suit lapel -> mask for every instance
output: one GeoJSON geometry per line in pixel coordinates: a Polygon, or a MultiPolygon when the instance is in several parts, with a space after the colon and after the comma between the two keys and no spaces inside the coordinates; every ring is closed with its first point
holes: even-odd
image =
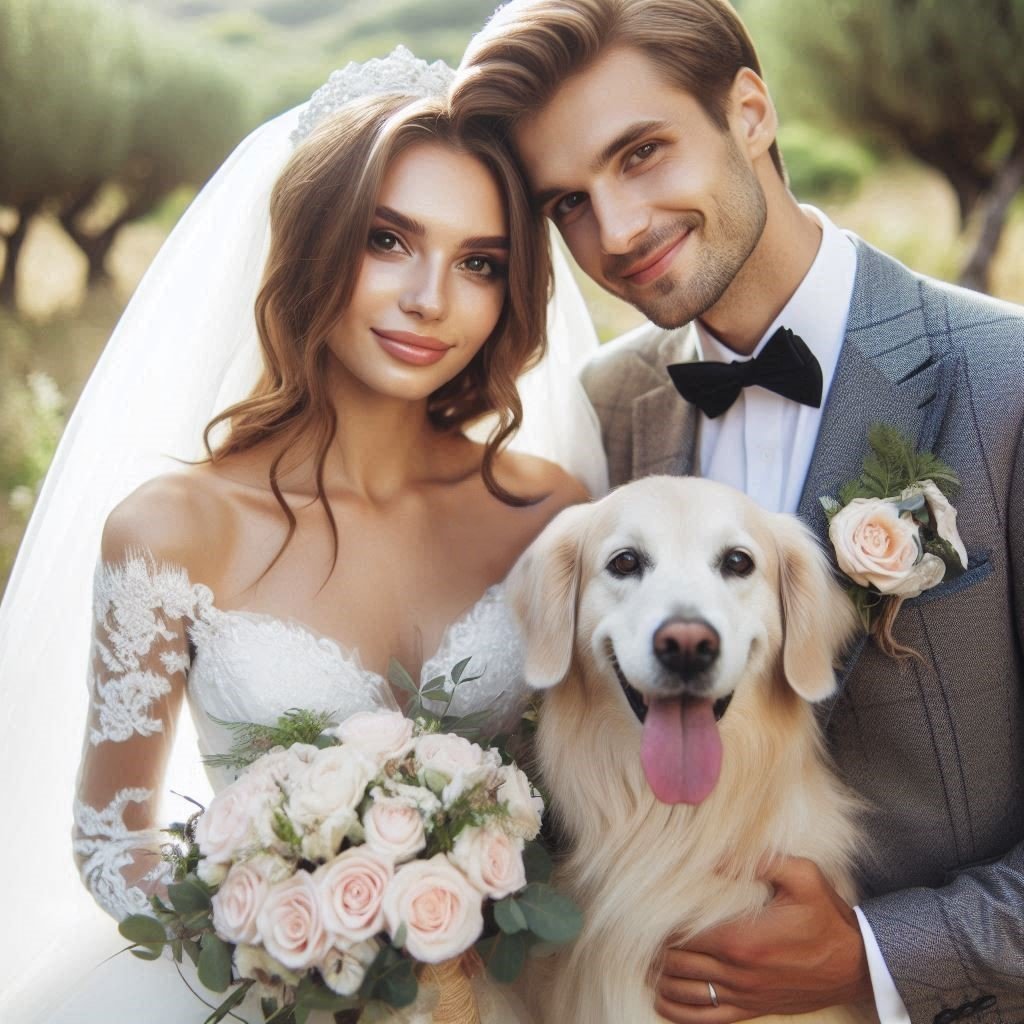
{"type": "Polygon", "coordinates": [[[895,427],[921,450],[933,450],[955,372],[951,357],[941,358],[925,321],[917,279],[901,265],[855,238],[858,256],[857,273],[843,348],[826,403],[815,449],[797,512],[823,541],[827,542],[827,521],[819,500],[822,495],[836,497],[841,486],[860,475],[867,448],[867,431],[877,421],[895,427]]]}
{"type": "Polygon", "coordinates": [[[690,324],[678,330],[667,332],[658,350],[657,365],[665,381],[635,399],[632,406],[632,456],[631,479],[657,474],[690,475],[694,467],[698,418],[697,410],[680,396],[664,369],[668,364],[695,358],[697,350],[695,329],[690,324]]]}

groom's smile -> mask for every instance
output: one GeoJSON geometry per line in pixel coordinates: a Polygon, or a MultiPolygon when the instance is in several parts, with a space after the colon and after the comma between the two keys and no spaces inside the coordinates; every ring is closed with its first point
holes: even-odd
{"type": "Polygon", "coordinates": [[[703,314],[718,302],[757,244],[765,222],[765,200],[746,145],[746,82],[739,79],[726,98],[726,126],[718,126],[694,96],[675,85],[644,53],[618,47],[563,83],[543,108],[519,121],[513,136],[539,208],[555,222],[581,269],[607,290],[636,306],[660,327],[677,327],[703,314]]]}

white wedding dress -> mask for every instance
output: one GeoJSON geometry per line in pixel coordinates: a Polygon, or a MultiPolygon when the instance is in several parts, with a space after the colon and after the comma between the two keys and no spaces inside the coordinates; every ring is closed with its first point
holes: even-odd
{"type": "MultiPolygon", "coordinates": [[[[214,720],[271,723],[294,707],[327,712],[338,722],[357,711],[398,707],[387,680],[360,665],[358,654],[296,622],[264,614],[218,609],[207,586],[191,582],[183,568],[157,564],[140,552],[122,564],[101,566],[96,573],[94,658],[90,687],[90,718],[81,788],[75,805],[76,851],[83,861],[82,876],[97,901],[114,917],[147,910],[149,893],[166,880],[167,867],[153,854],[162,839],[159,833],[131,831],[124,822],[128,805],[159,800],[159,794],[145,784],[147,750],[157,757],[174,725],[161,716],[165,696],[183,683],[199,746],[190,756],[228,751],[231,734],[214,720]],[[118,777],[108,779],[87,770],[106,744],[131,744],[139,778],[121,768],[118,777]]],[[[480,677],[458,685],[450,709],[453,714],[485,713],[484,733],[494,735],[515,729],[528,696],[522,673],[523,656],[518,627],[504,599],[502,584],[493,585],[447,629],[439,647],[423,664],[419,682],[449,673],[456,662],[470,657],[469,674],[480,677]]],[[[51,1022],[145,1021],[149,1024],[200,1024],[210,1012],[183,984],[170,960],[144,964],[125,952],[103,963],[98,952],[95,967],[67,1000],[44,1018],[51,1022]]],[[[504,1024],[525,1019],[505,995],[483,978],[477,981],[483,1024],[504,1024]]],[[[395,1018],[404,1021],[429,1021],[430,991],[415,1010],[395,1018]]],[[[263,1020],[254,997],[236,1012],[246,1021],[263,1020]]],[[[228,771],[210,770],[214,790],[231,779],[228,771]]],[[[112,949],[124,947],[111,919],[112,949]]],[[[176,813],[184,817],[191,808],[181,804],[176,813]]],[[[203,996],[215,1005],[221,1000],[207,992],[203,996]]]]}

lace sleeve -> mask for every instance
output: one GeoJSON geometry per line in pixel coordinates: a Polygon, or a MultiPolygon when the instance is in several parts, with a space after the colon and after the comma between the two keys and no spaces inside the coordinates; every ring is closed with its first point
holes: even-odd
{"type": "Polygon", "coordinates": [[[96,572],[94,591],[94,631],[89,676],[90,706],[74,813],[74,850],[83,880],[100,906],[117,918],[149,910],[149,896],[165,887],[171,870],[159,855],[163,837],[158,827],[159,796],[190,664],[187,627],[210,592],[191,584],[184,569],[155,565],[150,558],[134,554],[118,565],[101,564],[96,572]]]}

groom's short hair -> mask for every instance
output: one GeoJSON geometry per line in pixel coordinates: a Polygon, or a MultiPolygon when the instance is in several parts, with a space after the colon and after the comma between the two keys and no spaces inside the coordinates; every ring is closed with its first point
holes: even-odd
{"type": "MultiPolygon", "coordinates": [[[[746,29],[728,0],[514,0],[499,9],[470,43],[460,67],[452,97],[454,116],[485,122],[502,134],[510,134],[520,119],[543,108],[565,80],[582,71],[613,47],[629,48],[645,53],[669,83],[693,95],[719,130],[727,127],[727,96],[737,73],[746,67],[761,75],[760,62],[746,29]]],[[[785,175],[776,145],[769,150],[780,175],[785,175]]]]}

